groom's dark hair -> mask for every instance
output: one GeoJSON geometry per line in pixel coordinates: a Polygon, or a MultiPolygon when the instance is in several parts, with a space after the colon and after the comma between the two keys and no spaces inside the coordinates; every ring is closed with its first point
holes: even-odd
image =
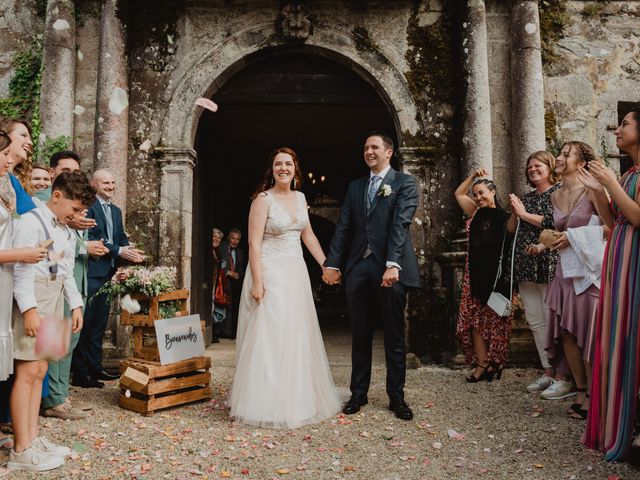
{"type": "Polygon", "coordinates": [[[385,146],[389,149],[394,150],[394,143],[391,137],[385,133],[381,131],[373,131],[368,134],[367,138],[374,136],[381,138],[385,146]]]}

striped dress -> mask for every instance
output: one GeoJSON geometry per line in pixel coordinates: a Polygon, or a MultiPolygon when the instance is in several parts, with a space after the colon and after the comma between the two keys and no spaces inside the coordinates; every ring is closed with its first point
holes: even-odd
{"type": "MultiPolygon", "coordinates": [[[[616,220],[605,249],[598,316],[591,397],[587,426],[583,441],[588,447],[603,450],[607,461],[623,460],[629,453],[633,438],[640,381],[640,229],[636,229],[622,214],[614,201],[612,207],[616,220]]],[[[624,189],[631,198],[636,198],[640,187],[640,167],[633,167],[619,180],[624,189]]]]}

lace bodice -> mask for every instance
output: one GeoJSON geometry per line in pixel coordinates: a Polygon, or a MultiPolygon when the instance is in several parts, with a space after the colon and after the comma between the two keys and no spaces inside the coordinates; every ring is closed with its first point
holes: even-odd
{"type": "Polygon", "coordinates": [[[292,218],[290,212],[277,200],[275,196],[267,192],[263,194],[267,200],[268,206],[268,211],[262,245],[262,258],[268,258],[289,257],[294,256],[299,257],[303,256],[300,238],[302,231],[309,225],[309,220],[305,197],[302,192],[296,191],[296,218],[292,218]]]}

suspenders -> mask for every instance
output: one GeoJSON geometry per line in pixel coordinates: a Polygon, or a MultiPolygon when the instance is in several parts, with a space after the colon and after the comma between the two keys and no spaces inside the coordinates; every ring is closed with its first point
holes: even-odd
{"type": "MultiPolygon", "coordinates": [[[[55,281],[57,276],[58,270],[58,266],[57,262],[52,264],[50,255],[53,250],[53,246],[51,242],[47,247],[47,260],[49,261],[49,265],[50,279],[55,281]]],[[[26,213],[32,213],[39,221],[43,229],[45,234],[46,240],[50,240],[51,238],[50,232],[41,216],[37,211],[37,209],[34,209],[26,213]]]]}

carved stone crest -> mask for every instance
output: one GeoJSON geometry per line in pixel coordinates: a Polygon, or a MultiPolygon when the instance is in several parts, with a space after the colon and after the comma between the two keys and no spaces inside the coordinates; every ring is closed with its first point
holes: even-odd
{"type": "Polygon", "coordinates": [[[308,14],[304,6],[299,4],[287,4],[282,10],[277,20],[277,27],[283,38],[290,41],[305,41],[313,32],[313,26],[308,14]]]}

